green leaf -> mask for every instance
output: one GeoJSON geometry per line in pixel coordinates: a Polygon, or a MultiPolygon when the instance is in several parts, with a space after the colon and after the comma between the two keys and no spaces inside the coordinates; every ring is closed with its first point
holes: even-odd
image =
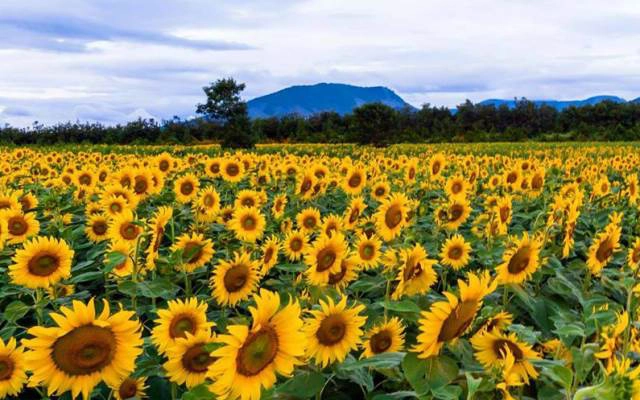
{"type": "Polygon", "coordinates": [[[88,271],[90,272],[86,272],[73,276],[70,281],[75,284],[85,282],[95,281],[97,280],[101,281],[103,278],[103,272],[101,271],[88,271]]]}
{"type": "Polygon", "coordinates": [[[325,378],[322,373],[313,371],[304,371],[287,380],[284,384],[280,385],[277,389],[278,393],[288,394],[300,398],[309,398],[314,396],[321,391],[325,383],[325,378]]]}
{"type": "Polygon", "coordinates": [[[11,323],[14,323],[26,315],[30,311],[30,307],[24,303],[18,300],[12,302],[5,308],[4,312],[4,316],[7,321],[11,323]]]}
{"type": "Polygon", "coordinates": [[[154,298],[173,299],[178,291],[180,289],[166,278],[158,278],[152,281],[147,281],[139,282],[137,286],[137,291],[139,295],[143,297],[154,298]]]}
{"type": "Polygon", "coordinates": [[[215,399],[214,394],[209,391],[207,384],[201,384],[196,386],[187,392],[184,393],[182,397],[183,400],[204,400],[215,399]]]}
{"type": "Polygon", "coordinates": [[[402,367],[404,375],[407,380],[416,393],[418,397],[422,397],[428,393],[429,387],[425,377],[426,373],[426,360],[418,358],[417,353],[407,353],[402,362],[402,367]]]}
{"type": "Polygon", "coordinates": [[[390,301],[386,300],[381,302],[380,302],[383,307],[389,310],[399,312],[420,313],[421,309],[413,302],[409,300],[395,301],[390,301]]]}
{"type": "Polygon", "coordinates": [[[479,389],[483,379],[482,377],[476,378],[475,378],[468,372],[465,373],[467,384],[467,400],[472,400],[475,394],[479,389]]]}
{"type": "Polygon", "coordinates": [[[350,363],[345,361],[340,367],[341,370],[346,371],[351,371],[360,368],[379,368],[377,369],[393,368],[400,365],[406,353],[396,352],[398,353],[390,352],[388,353],[382,353],[369,358],[367,358],[350,363]]]}
{"type": "Polygon", "coordinates": [[[126,254],[119,252],[109,252],[106,257],[104,267],[105,265],[104,272],[110,272],[116,267],[124,263],[128,257],[126,254]]]}
{"type": "Polygon", "coordinates": [[[399,391],[395,392],[382,394],[377,394],[372,397],[372,400],[392,400],[409,398],[413,398],[417,397],[416,392],[412,391],[399,391]]]}
{"type": "Polygon", "coordinates": [[[441,387],[432,390],[432,393],[436,399],[451,400],[458,400],[462,395],[462,389],[460,386],[449,385],[441,387]]]}
{"type": "Polygon", "coordinates": [[[546,374],[558,383],[562,385],[565,390],[569,390],[572,386],[573,378],[573,374],[572,370],[560,365],[556,365],[551,368],[545,370],[546,374]]]}

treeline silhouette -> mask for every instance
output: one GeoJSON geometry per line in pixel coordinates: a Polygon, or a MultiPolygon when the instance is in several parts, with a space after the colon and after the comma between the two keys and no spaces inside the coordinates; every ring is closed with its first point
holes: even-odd
{"type": "MultiPolygon", "coordinates": [[[[333,112],[323,112],[307,117],[296,115],[251,120],[250,129],[260,142],[325,142],[329,143],[352,142],[380,145],[403,142],[463,142],[536,140],[545,141],[585,140],[607,141],[640,140],[640,104],[604,101],[595,105],[572,107],[559,111],[550,106],[536,104],[525,99],[516,100],[514,107],[473,104],[468,100],[453,111],[443,107],[433,107],[428,104],[417,110],[409,108],[397,110],[379,103],[366,104],[343,116],[333,112]]],[[[30,128],[0,127],[0,143],[21,145],[32,144],[48,145],[66,143],[145,144],[196,143],[221,141],[226,132],[220,124],[205,118],[182,120],[175,117],[171,120],[159,121],[142,119],[122,125],[109,126],[97,123],[63,123],[51,126],[34,123],[30,128]]]]}

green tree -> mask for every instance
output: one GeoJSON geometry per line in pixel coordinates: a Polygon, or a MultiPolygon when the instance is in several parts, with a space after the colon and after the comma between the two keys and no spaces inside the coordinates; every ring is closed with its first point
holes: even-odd
{"type": "Polygon", "coordinates": [[[369,103],[356,108],[353,112],[353,124],[354,138],[358,143],[365,144],[373,144],[377,146],[385,145],[394,141],[393,134],[397,131],[398,113],[393,108],[381,103],[369,103]]]}
{"type": "Polygon", "coordinates": [[[257,138],[251,128],[251,124],[248,114],[248,110],[247,103],[241,100],[240,93],[246,88],[244,83],[238,83],[232,78],[224,78],[212,83],[208,86],[203,88],[207,98],[206,103],[197,105],[196,113],[203,115],[212,122],[222,125],[221,142],[222,147],[243,148],[251,148],[255,145],[257,138]]]}

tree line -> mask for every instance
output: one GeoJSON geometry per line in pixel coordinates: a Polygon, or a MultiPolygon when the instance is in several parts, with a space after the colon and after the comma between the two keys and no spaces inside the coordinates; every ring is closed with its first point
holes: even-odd
{"type": "Polygon", "coordinates": [[[380,103],[365,104],[344,115],[328,111],[305,117],[295,114],[278,117],[249,119],[246,103],[239,98],[244,86],[228,78],[219,80],[204,88],[207,103],[197,105],[198,119],[184,120],[177,117],[162,121],[140,119],[126,124],[109,126],[98,123],[71,122],[48,126],[35,123],[29,128],[0,127],[0,143],[21,145],[32,144],[48,145],[62,143],[155,144],[219,142],[228,147],[250,147],[257,142],[284,142],[297,143],[312,142],[341,143],[345,142],[380,145],[405,142],[465,142],[538,140],[542,141],[593,140],[599,141],[640,140],[640,103],[618,103],[606,101],[593,105],[566,108],[560,111],[548,105],[539,105],[524,98],[516,100],[514,107],[475,104],[468,100],[454,110],[425,104],[420,109],[406,108],[398,110],[380,103]]]}

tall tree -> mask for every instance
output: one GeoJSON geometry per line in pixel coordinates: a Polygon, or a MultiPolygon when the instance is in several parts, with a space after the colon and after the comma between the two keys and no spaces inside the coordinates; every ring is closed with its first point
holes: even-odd
{"type": "Polygon", "coordinates": [[[251,128],[251,123],[248,114],[248,110],[247,103],[241,100],[240,94],[245,88],[245,83],[238,83],[232,78],[224,78],[212,83],[208,86],[203,88],[207,99],[206,103],[197,105],[196,113],[204,115],[213,122],[218,123],[222,125],[222,140],[221,144],[223,147],[246,148],[254,147],[257,138],[251,128]]]}

